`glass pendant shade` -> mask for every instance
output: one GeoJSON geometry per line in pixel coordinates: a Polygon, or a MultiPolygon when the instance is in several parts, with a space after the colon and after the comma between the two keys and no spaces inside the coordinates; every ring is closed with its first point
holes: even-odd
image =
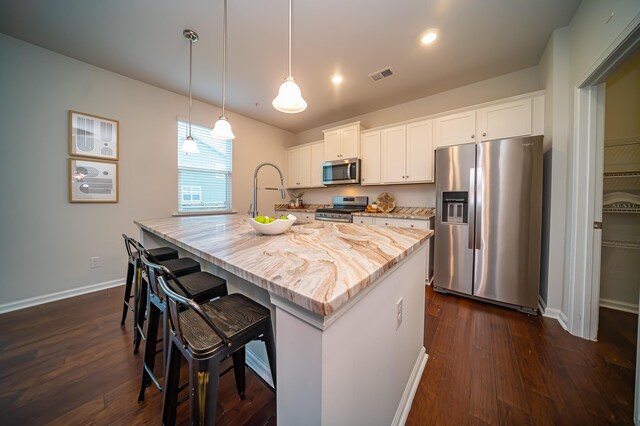
{"type": "Polygon", "coordinates": [[[195,141],[192,136],[187,136],[187,138],[185,139],[181,148],[181,151],[186,153],[188,154],[190,153],[195,154],[199,153],[199,150],[195,141]]]}
{"type": "Polygon", "coordinates": [[[220,116],[213,129],[211,134],[214,138],[226,140],[233,140],[235,137],[230,124],[228,120],[224,116],[220,116]]]}
{"type": "Polygon", "coordinates": [[[302,96],[300,87],[297,84],[292,76],[288,76],[280,87],[278,94],[272,103],[273,107],[277,110],[286,113],[298,113],[304,111],[307,107],[307,103],[302,96]]]}

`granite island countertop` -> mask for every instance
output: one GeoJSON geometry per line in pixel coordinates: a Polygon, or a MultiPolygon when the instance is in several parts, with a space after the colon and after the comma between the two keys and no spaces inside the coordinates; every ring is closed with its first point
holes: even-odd
{"type": "Polygon", "coordinates": [[[274,236],[261,235],[248,224],[246,215],[179,217],[134,221],[144,230],[162,238],[209,262],[306,309],[324,316],[329,315],[351,299],[416,250],[432,236],[433,232],[408,228],[384,227],[328,222],[311,222],[295,226],[285,234],[274,236]]]}
{"type": "Polygon", "coordinates": [[[419,207],[397,207],[391,212],[387,213],[379,212],[376,213],[360,212],[351,213],[355,216],[380,217],[403,219],[424,220],[428,220],[435,217],[435,208],[419,207]]]}

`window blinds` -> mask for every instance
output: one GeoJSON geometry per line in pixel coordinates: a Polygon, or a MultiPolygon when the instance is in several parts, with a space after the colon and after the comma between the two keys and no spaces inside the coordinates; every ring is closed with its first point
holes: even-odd
{"type": "Polygon", "coordinates": [[[188,122],[178,121],[178,212],[187,212],[223,211],[232,209],[231,189],[232,165],[232,141],[216,139],[210,135],[211,128],[192,124],[191,133],[200,152],[196,154],[191,153],[187,154],[180,150],[188,131],[188,122]]]}

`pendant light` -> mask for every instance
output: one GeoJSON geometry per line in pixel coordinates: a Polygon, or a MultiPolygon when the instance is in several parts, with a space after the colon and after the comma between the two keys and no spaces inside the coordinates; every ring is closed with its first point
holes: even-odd
{"type": "Polygon", "coordinates": [[[288,60],[288,75],[284,82],[280,87],[277,97],[273,100],[272,104],[275,109],[282,112],[292,114],[302,112],[307,108],[307,104],[303,97],[302,97],[300,88],[295,81],[292,75],[291,68],[292,20],[292,0],[289,0],[289,19],[288,60]]]}
{"type": "Polygon", "coordinates": [[[223,68],[222,91],[222,114],[216,122],[211,134],[214,138],[226,140],[233,140],[235,137],[230,124],[225,115],[226,89],[226,66],[227,22],[227,0],[224,0],[223,34],[223,68]]]}
{"type": "Polygon", "coordinates": [[[191,118],[192,96],[192,50],[193,44],[197,42],[199,39],[198,35],[192,30],[186,28],[183,32],[183,36],[189,41],[189,116],[188,135],[184,141],[180,150],[186,154],[192,153],[197,154],[199,150],[195,141],[191,134],[192,122],[191,118]]]}

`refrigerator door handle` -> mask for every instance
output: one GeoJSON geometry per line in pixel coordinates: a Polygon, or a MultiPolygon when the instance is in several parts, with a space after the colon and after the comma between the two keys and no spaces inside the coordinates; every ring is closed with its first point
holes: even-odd
{"type": "Polygon", "coordinates": [[[475,184],[476,168],[469,168],[469,184],[468,207],[468,249],[474,250],[474,233],[475,217],[475,205],[476,193],[475,184]]]}
{"type": "Polygon", "coordinates": [[[481,168],[476,168],[476,199],[475,228],[476,232],[475,239],[475,249],[480,251],[482,240],[482,213],[483,209],[484,187],[483,177],[481,168]]]}

